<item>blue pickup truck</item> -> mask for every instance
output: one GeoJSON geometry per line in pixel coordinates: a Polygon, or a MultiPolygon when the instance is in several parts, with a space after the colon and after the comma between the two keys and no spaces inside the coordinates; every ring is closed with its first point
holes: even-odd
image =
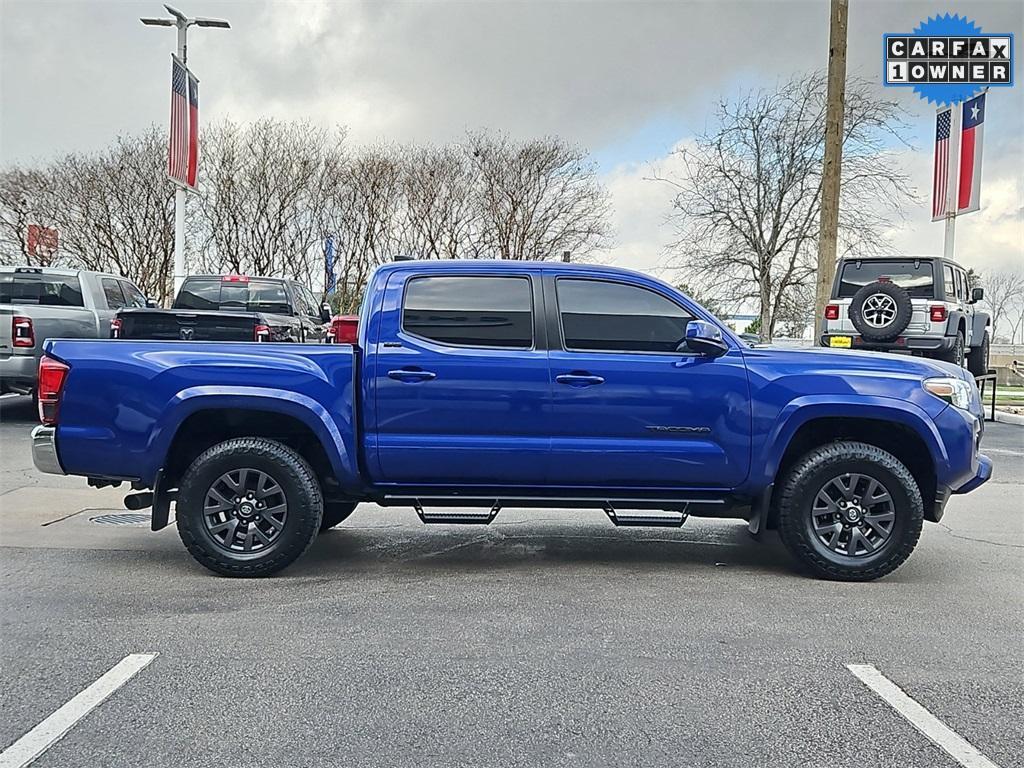
{"type": "Polygon", "coordinates": [[[428,523],[489,523],[503,506],[602,509],[616,525],[681,525],[689,515],[743,519],[755,535],[776,528],[790,551],[815,576],[866,581],[892,572],[912,554],[925,520],[938,521],[951,494],[967,493],[988,480],[993,465],[979,450],[984,424],[977,388],[961,368],[936,361],[879,354],[749,347],[689,297],[651,277],[616,268],[531,262],[409,261],[385,265],[372,274],[361,309],[357,344],[315,346],[221,342],[53,340],[40,365],[39,407],[42,424],[33,431],[33,456],[40,471],[85,476],[94,487],[130,482],[129,508],[152,507],[152,529],[167,526],[172,503],[180,536],[190,553],[205,567],[229,576],[261,576],[277,572],[301,556],[320,531],[341,523],[359,502],[411,506],[428,523]]]}

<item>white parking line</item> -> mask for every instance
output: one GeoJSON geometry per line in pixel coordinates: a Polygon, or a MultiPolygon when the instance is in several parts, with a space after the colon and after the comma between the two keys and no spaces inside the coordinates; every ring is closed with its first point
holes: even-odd
{"type": "Polygon", "coordinates": [[[922,733],[962,765],[968,768],[1000,768],[982,754],[968,742],[941,722],[937,718],[871,665],[847,665],[848,670],[852,673],[922,733]]]}
{"type": "Polygon", "coordinates": [[[59,740],[77,723],[156,658],[156,653],[129,654],[98,679],[67,702],[0,754],[0,768],[22,768],[28,765],[59,740]]]}

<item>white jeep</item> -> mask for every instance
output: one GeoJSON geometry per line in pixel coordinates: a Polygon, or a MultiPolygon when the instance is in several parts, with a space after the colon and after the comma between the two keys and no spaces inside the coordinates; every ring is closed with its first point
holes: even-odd
{"type": "Polygon", "coordinates": [[[969,288],[966,270],[955,262],[939,257],[899,258],[843,258],[838,265],[830,301],[825,309],[824,332],[820,339],[821,346],[899,352],[935,358],[966,366],[976,376],[988,373],[991,317],[974,307],[983,297],[983,288],[969,288]]]}

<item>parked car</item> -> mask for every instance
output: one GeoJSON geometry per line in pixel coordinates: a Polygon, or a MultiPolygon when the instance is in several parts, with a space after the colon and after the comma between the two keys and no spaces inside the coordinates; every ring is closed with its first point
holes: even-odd
{"type": "Polygon", "coordinates": [[[328,305],[319,305],[308,288],[298,281],[278,278],[228,275],[224,276],[194,276],[185,278],[170,310],[151,309],[123,311],[115,319],[114,337],[124,339],[181,340],[194,341],[323,342],[325,338],[330,317],[328,305]]]}
{"type": "Polygon", "coordinates": [[[983,288],[970,289],[966,270],[955,262],[940,257],[898,258],[842,259],[839,263],[830,301],[825,310],[824,332],[820,339],[821,345],[830,347],[905,352],[967,366],[974,376],[988,373],[991,316],[977,309],[975,304],[983,298],[983,288]]]}
{"type": "Polygon", "coordinates": [[[45,341],[50,338],[108,338],[115,312],[125,307],[146,307],[147,299],[134,283],[117,275],[80,270],[33,267],[0,266],[0,393],[11,392],[27,394],[35,390],[38,365],[45,341]]]}
{"type": "Polygon", "coordinates": [[[980,452],[983,411],[974,381],[956,366],[923,359],[809,349],[750,348],[689,297],[651,277],[616,268],[539,262],[415,261],[385,265],[372,274],[361,313],[357,344],[308,346],[201,343],[53,341],[42,363],[41,425],[32,434],[35,465],[43,471],[86,476],[94,487],[129,481],[137,492],[125,498],[130,509],[152,506],[152,529],[165,527],[173,501],[179,534],[190,553],[208,569],[235,577],[273,574],[299,557],[320,531],[345,521],[359,502],[412,506],[425,523],[488,523],[503,506],[601,508],[615,525],[681,525],[689,515],[744,518],[756,535],[776,525],[790,551],[813,573],[831,579],[868,580],[890,573],[911,555],[925,520],[938,521],[951,495],[970,492],[991,477],[992,462],[980,452]]]}

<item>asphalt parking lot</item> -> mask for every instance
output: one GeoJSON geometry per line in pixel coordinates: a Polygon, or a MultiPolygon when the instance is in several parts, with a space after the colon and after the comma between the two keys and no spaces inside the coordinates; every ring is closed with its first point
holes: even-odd
{"type": "Polygon", "coordinates": [[[27,436],[35,418],[27,398],[0,399],[0,661],[0,750],[4,750],[130,654],[158,654],[37,758],[36,766],[322,766],[355,765],[493,766],[892,766],[938,768],[970,764],[946,754],[851,672],[846,665],[871,665],[990,762],[1002,768],[1024,764],[1024,427],[989,423],[983,446],[995,461],[995,479],[970,496],[954,498],[941,525],[928,524],[911,560],[890,577],[867,585],[828,583],[799,574],[775,536],[755,543],[739,523],[691,520],[681,529],[615,529],[600,512],[504,510],[490,527],[423,526],[410,510],[363,506],[341,527],[322,536],[304,558],[277,578],[247,581],[218,578],[192,562],[172,527],[154,535],[145,525],[103,525],[92,518],[123,511],[120,491],[88,489],[82,479],[39,475],[32,469],[27,436]]]}

